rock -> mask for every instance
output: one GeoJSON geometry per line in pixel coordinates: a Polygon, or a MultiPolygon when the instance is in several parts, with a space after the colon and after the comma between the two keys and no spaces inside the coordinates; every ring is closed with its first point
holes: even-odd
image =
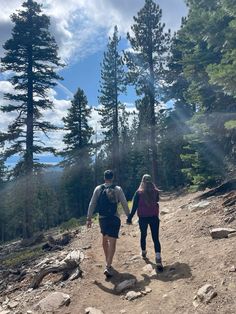
{"type": "Polygon", "coordinates": [[[145,292],[148,293],[152,292],[152,289],[149,287],[145,287],[145,292]]]}
{"type": "Polygon", "coordinates": [[[127,311],[123,309],[123,310],[120,311],[121,314],[127,313],[127,311]]]}
{"type": "Polygon", "coordinates": [[[207,303],[209,303],[217,294],[212,285],[208,284],[206,284],[198,290],[197,295],[197,299],[202,302],[207,303]]]}
{"type": "Polygon", "coordinates": [[[131,301],[142,296],[142,294],[140,292],[130,291],[126,294],[125,299],[126,299],[130,301],[131,301]]]}
{"type": "Polygon", "coordinates": [[[191,212],[194,212],[205,208],[209,206],[211,202],[207,201],[202,201],[198,203],[193,205],[192,204],[187,207],[189,208],[191,212]]]}
{"type": "Polygon", "coordinates": [[[224,222],[229,224],[236,219],[232,216],[229,217],[226,217],[224,220],[224,222]]]}
{"type": "Polygon", "coordinates": [[[12,312],[8,310],[2,310],[4,311],[0,311],[0,314],[10,314],[12,312]]]}
{"type": "Polygon", "coordinates": [[[100,310],[93,307],[89,307],[85,309],[85,313],[88,314],[102,314],[104,313],[100,310]]]}
{"type": "Polygon", "coordinates": [[[140,255],[136,255],[134,256],[130,259],[130,261],[134,261],[142,258],[141,257],[140,255]]]}
{"type": "Polygon", "coordinates": [[[59,292],[54,292],[50,294],[47,297],[42,300],[35,306],[35,310],[41,310],[47,312],[52,312],[62,307],[63,306],[68,306],[70,302],[70,296],[67,294],[66,294],[59,292]]]}
{"type": "Polygon", "coordinates": [[[214,240],[215,239],[227,238],[229,234],[236,233],[236,229],[228,228],[215,228],[211,230],[210,231],[211,236],[214,240]]]}
{"type": "Polygon", "coordinates": [[[101,264],[95,264],[96,267],[101,268],[102,268],[103,265],[101,264]]]}
{"type": "Polygon", "coordinates": [[[142,268],[143,272],[147,274],[154,275],[156,274],[156,272],[151,264],[148,264],[146,265],[142,268]]]}
{"type": "Polygon", "coordinates": [[[228,238],[232,238],[236,236],[236,233],[230,233],[228,236],[228,238]]]}
{"type": "Polygon", "coordinates": [[[226,284],[226,279],[224,278],[221,282],[221,284],[222,286],[226,284]]]}
{"type": "Polygon", "coordinates": [[[193,304],[194,308],[197,308],[199,305],[199,303],[195,300],[194,299],[193,304]]]}
{"type": "Polygon", "coordinates": [[[8,306],[9,309],[13,309],[17,307],[19,304],[18,302],[14,301],[10,301],[7,306],[8,306]]]}
{"type": "Polygon", "coordinates": [[[134,286],[136,283],[136,279],[132,279],[128,280],[125,280],[118,284],[115,288],[116,292],[120,293],[121,292],[126,289],[134,287],[134,286]]]}
{"type": "Polygon", "coordinates": [[[229,270],[229,272],[236,272],[236,267],[234,266],[232,266],[229,270]]]}
{"type": "Polygon", "coordinates": [[[148,287],[145,287],[145,290],[144,290],[140,292],[144,295],[146,295],[151,292],[152,292],[152,289],[148,287]]]}
{"type": "Polygon", "coordinates": [[[160,211],[160,215],[165,215],[170,213],[171,212],[167,209],[163,209],[160,211]]]}
{"type": "Polygon", "coordinates": [[[82,247],[82,249],[87,250],[91,248],[93,246],[90,245],[86,245],[82,247]]]}

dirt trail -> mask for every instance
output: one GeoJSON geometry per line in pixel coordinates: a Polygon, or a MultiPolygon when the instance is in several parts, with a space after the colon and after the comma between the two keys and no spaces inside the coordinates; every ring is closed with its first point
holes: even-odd
{"type": "MultiPolygon", "coordinates": [[[[130,226],[124,224],[124,216],[117,247],[117,252],[114,260],[115,276],[107,282],[103,276],[104,261],[99,230],[97,225],[81,234],[80,239],[73,243],[73,248],[92,247],[85,251],[86,257],[81,266],[84,272],[82,280],[71,283],[61,290],[69,294],[71,298],[71,304],[57,313],[70,314],[85,314],[85,308],[92,307],[102,310],[104,314],[114,314],[125,313],[134,314],[207,313],[236,314],[236,272],[228,271],[232,266],[236,266],[236,237],[218,240],[210,239],[209,230],[213,227],[224,226],[219,198],[211,199],[209,207],[191,213],[187,206],[196,194],[189,195],[171,198],[164,198],[160,204],[161,210],[169,210],[167,214],[161,216],[161,224],[160,235],[165,269],[162,274],[150,274],[143,269],[147,263],[139,255],[140,251],[139,244],[139,232],[137,222],[133,218],[134,224],[130,226]],[[133,301],[124,300],[125,292],[117,294],[114,289],[117,284],[126,279],[137,279],[137,285],[131,290],[140,291],[147,287],[151,288],[151,292],[133,301]],[[200,304],[196,309],[193,305],[193,299],[197,292],[206,282],[213,285],[218,294],[208,305],[200,304]]],[[[154,263],[154,251],[149,230],[148,239],[148,253],[149,263],[154,263]]],[[[232,222],[229,227],[236,228],[236,223],[232,222]]]]}

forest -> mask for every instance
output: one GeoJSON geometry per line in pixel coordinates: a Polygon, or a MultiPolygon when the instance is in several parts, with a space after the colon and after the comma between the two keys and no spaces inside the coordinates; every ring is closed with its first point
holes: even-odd
{"type": "Polygon", "coordinates": [[[34,233],[58,226],[63,223],[86,215],[88,204],[95,186],[103,182],[103,172],[107,169],[113,169],[116,177],[115,183],[121,186],[130,201],[144,173],[150,173],[161,191],[177,191],[185,188],[192,191],[213,187],[230,178],[235,177],[236,147],[236,0],[186,0],[188,15],[183,18],[180,29],[176,32],[167,29],[162,20],[162,10],[155,0],[145,0],[144,6],[134,15],[132,27],[126,38],[131,48],[124,51],[120,50],[120,38],[118,26],[114,25],[113,35],[108,38],[107,45],[101,63],[100,76],[99,105],[96,109],[91,107],[84,92],[79,86],[63,119],[65,134],[63,138],[64,148],[61,152],[56,147],[45,145],[40,135],[59,130],[58,126],[44,120],[44,111],[53,109],[54,105],[49,96],[49,91],[54,88],[61,79],[60,71],[65,65],[58,55],[58,46],[50,31],[50,16],[43,14],[43,6],[32,0],[27,0],[22,5],[21,9],[11,15],[13,26],[11,36],[4,44],[4,55],[1,59],[1,72],[10,72],[9,81],[14,88],[14,93],[6,93],[3,98],[8,101],[8,105],[0,104],[1,112],[11,114],[12,120],[9,124],[7,131],[0,131],[0,243],[19,238],[30,238],[34,233]],[[130,85],[136,90],[135,110],[129,111],[121,100],[130,85]],[[60,157],[60,163],[55,167],[39,162],[39,154],[53,154],[60,157]],[[92,110],[98,111],[103,132],[102,138],[97,136],[95,127],[90,123],[92,110]],[[12,167],[8,167],[7,160],[12,156],[19,156],[19,161],[12,167]]]}

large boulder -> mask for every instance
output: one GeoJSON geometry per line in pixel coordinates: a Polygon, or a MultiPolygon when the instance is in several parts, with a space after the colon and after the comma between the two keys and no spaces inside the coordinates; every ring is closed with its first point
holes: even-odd
{"type": "Polygon", "coordinates": [[[59,292],[54,292],[50,294],[47,297],[43,299],[35,306],[35,310],[40,310],[44,312],[54,313],[57,310],[63,306],[68,306],[70,303],[70,296],[67,294],[66,294],[59,292]]]}
{"type": "Polygon", "coordinates": [[[206,284],[200,288],[197,293],[197,299],[202,302],[205,303],[209,303],[217,294],[212,285],[208,284],[206,284]]]}

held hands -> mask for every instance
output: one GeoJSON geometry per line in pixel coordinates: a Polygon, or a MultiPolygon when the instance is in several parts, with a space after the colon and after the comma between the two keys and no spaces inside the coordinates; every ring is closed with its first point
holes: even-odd
{"type": "Polygon", "coordinates": [[[92,219],[90,218],[91,219],[87,219],[86,226],[87,224],[87,228],[91,228],[92,224],[92,219]]]}

